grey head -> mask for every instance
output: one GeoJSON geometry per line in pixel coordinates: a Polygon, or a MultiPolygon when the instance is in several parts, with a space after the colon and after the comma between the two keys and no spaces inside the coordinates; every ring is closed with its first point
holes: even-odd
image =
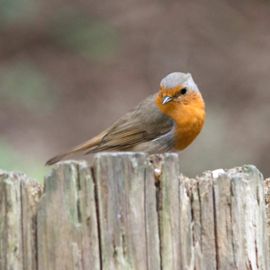
{"type": "Polygon", "coordinates": [[[180,85],[181,85],[184,87],[186,87],[191,89],[194,91],[198,91],[199,93],[199,90],[190,73],[189,73],[174,72],[169,74],[161,80],[160,85],[162,88],[167,89],[174,88],[180,85]]]}

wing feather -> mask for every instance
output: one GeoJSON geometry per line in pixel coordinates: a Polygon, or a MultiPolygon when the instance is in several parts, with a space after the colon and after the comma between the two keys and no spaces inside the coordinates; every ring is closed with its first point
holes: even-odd
{"type": "MultiPolygon", "coordinates": [[[[173,120],[161,113],[155,104],[155,95],[149,97],[141,103],[132,111],[123,116],[108,129],[102,132],[95,137],[85,142],[62,154],[56,156],[47,161],[46,165],[51,165],[74,154],[81,153],[85,154],[102,151],[124,151],[138,149],[147,151],[147,143],[165,135],[166,137],[166,133],[170,133],[174,125],[173,120]],[[139,147],[143,145],[145,147],[139,147]]],[[[158,140],[153,144],[149,144],[149,149],[155,149],[157,144],[155,143],[160,141],[158,140]]],[[[161,143],[159,147],[164,147],[161,143]]]]}
{"type": "Polygon", "coordinates": [[[132,111],[128,113],[117,121],[107,132],[100,143],[94,148],[87,151],[87,153],[94,152],[103,151],[107,150],[108,151],[117,149],[118,151],[125,150],[132,150],[136,145],[150,141],[168,132],[172,129],[173,125],[173,121],[168,117],[161,113],[155,104],[155,96],[151,96],[140,104],[132,111]]]}

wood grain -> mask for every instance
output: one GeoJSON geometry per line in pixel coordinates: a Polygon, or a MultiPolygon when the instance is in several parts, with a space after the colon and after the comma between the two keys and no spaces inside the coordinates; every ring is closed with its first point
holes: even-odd
{"type": "Polygon", "coordinates": [[[19,173],[10,173],[0,170],[0,269],[7,270],[15,269],[18,270],[28,269],[30,270],[37,269],[37,262],[36,258],[37,254],[36,240],[36,208],[42,191],[40,185],[29,179],[26,175],[19,173]]]}
{"type": "Polygon", "coordinates": [[[189,269],[204,270],[250,269],[265,270],[269,269],[269,254],[270,217],[269,204],[270,184],[253,165],[247,165],[227,170],[208,171],[195,178],[189,178],[181,174],[181,158],[177,153],[149,156],[142,153],[101,153],[96,155],[92,168],[85,162],[68,161],[60,163],[53,168],[50,174],[45,180],[44,191],[40,185],[28,178],[24,174],[0,171],[0,270],[48,270],[88,269],[99,270],[159,270],[189,269]]]}

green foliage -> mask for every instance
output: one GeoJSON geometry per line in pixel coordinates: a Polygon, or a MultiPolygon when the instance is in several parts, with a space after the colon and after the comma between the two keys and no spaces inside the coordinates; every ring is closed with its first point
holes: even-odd
{"type": "Polygon", "coordinates": [[[0,97],[2,102],[6,102],[13,106],[21,106],[27,109],[36,113],[46,113],[50,111],[54,106],[56,102],[56,95],[50,95],[51,91],[49,91],[50,86],[50,82],[46,76],[33,65],[27,62],[21,62],[17,64],[0,71],[0,97]]]}
{"type": "Polygon", "coordinates": [[[5,170],[8,171],[19,171],[24,173],[30,177],[40,182],[43,182],[43,178],[45,174],[46,169],[43,165],[42,162],[32,158],[30,159],[26,158],[20,153],[3,140],[0,139],[0,168],[5,170]]]}
{"type": "Polygon", "coordinates": [[[15,23],[19,21],[28,21],[32,19],[36,16],[39,9],[39,1],[35,0],[0,0],[0,27],[4,25],[15,23]]]}
{"type": "Polygon", "coordinates": [[[81,14],[65,12],[63,16],[59,16],[54,24],[56,26],[54,35],[57,42],[63,46],[72,50],[76,53],[80,54],[84,57],[89,58],[93,60],[107,60],[113,57],[116,53],[118,45],[118,36],[115,30],[111,25],[104,22],[97,21],[91,20],[86,16],[81,15],[81,14]]]}

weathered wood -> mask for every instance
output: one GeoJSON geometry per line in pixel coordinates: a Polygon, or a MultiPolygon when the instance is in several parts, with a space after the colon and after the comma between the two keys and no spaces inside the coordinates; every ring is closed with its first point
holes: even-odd
{"type": "Polygon", "coordinates": [[[37,230],[38,242],[37,246],[38,252],[38,270],[59,269],[100,269],[99,242],[94,189],[94,185],[90,170],[85,162],[66,162],[63,164],[58,165],[46,179],[44,193],[39,204],[37,216],[37,230]]]}
{"type": "MultiPolygon", "coordinates": [[[[267,231],[269,247],[269,252],[270,250],[270,178],[267,178],[264,183],[265,202],[266,206],[266,217],[267,231]]],[[[270,254],[269,255],[270,257],[270,254]]]]}
{"type": "Polygon", "coordinates": [[[178,154],[172,154],[170,155],[164,155],[161,161],[161,172],[158,195],[158,211],[159,225],[160,235],[161,269],[179,269],[182,261],[181,259],[180,226],[180,212],[179,189],[179,176],[180,172],[178,154]]]}
{"type": "Polygon", "coordinates": [[[28,269],[37,269],[36,260],[37,251],[36,246],[36,206],[41,194],[41,187],[35,182],[26,177],[24,174],[16,173],[18,174],[5,172],[0,170],[0,269],[6,270],[17,269],[15,270],[28,269]]]}
{"type": "Polygon", "coordinates": [[[36,224],[37,224],[36,220],[37,216],[37,206],[41,196],[42,192],[42,187],[38,183],[33,180],[31,180],[24,176],[25,177],[23,181],[21,181],[21,213],[22,235],[22,239],[23,247],[22,245],[23,265],[23,269],[37,269],[37,250],[36,246],[37,240],[37,229],[36,224]]]}
{"type": "Polygon", "coordinates": [[[167,154],[148,157],[142,153],[101,153],[96,155],[95,160],[91,168],[84,162],[67,162],[59,163],[45,180],[45,186],[43,194],[40,199],[41,188],[21,174],[0,172],[0,270],[16,269],[61,270],[61,269],[148,270],[194,269],[199,270],[224,269],[256,269],[265,270],[269,269],[269,223],[267,230],[266,209],[268,213],[268,223],[270,219],[269,208],[265,208],[269,201],[270,188],[268,180],[264,182],[262,176],[256,168],[250,165],[228,170],[209,171],[194,179],[181,175],[179,154],[167,154]]]}
{"type": "Polygon", "coordinates": [[[215,211],[214,202],[212,174],[208,172],[198,179],[199,207],[200,211],[199,218],[196,218],[195,223],[200,230],[200,248],[204,255],[199,257],[202,258],[204,267],[206,269],[212,270],[213,269],[218,269],[217,266],[216,240],[215,215],[215,211]]]}
{"type": "MultiPolygon", "coordinates": [[[[145,156],[141,154],[132,155],[126,154],[121,155],[115,154],[108,155],[104,154],[100,154],[97,158],[95,167],[98,196],[99,218],[100,227],[101,249],[102,263],[103,269],[147,269],[147,265],[151,265],[152,269],[157,269],[159,266],[159,252],[157,239],[158,229],[154,222],[157,222],[156,209],[154,209],[151,201],[145,198],[149,195],[145,193],[146,188],[150,193],[155,182],[145,181],[145,169],[146,163],[145,156]],[[153,218],[146,220],[146,214],[153,218]],[[149,232],[150,227],[149,222],[151,222],[151,235],[149,232]],[[151,255],[150,260],[146,258],[151,255]]],[[[152,189],[152,196],[154,195],[152,189]]]]}

